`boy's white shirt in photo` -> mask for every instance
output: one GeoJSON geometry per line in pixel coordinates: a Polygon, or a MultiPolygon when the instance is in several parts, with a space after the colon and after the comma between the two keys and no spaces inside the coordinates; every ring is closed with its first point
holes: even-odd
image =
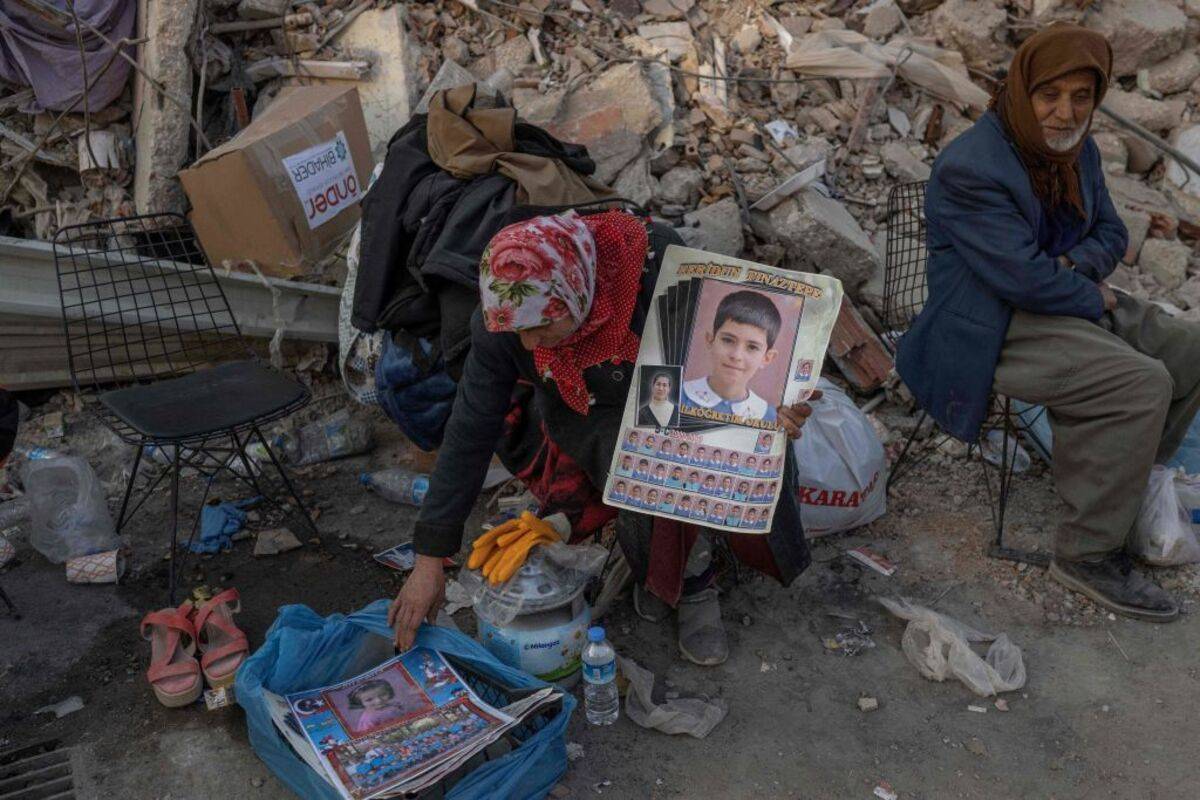
{"type": "Polygon", "coordinates": [[[684,382],[683,390],[685,399],[693,401],[697,405],[704,408],[713,408],[723,403],[727,403],[731,409],[732,414],[747,419],[763,419],[767,414],[770,407],[766,400],[757,395],[752,389],[747,388],[747,397],[740,401],[727,401],[713,390],[707,376],[684,382]]]}

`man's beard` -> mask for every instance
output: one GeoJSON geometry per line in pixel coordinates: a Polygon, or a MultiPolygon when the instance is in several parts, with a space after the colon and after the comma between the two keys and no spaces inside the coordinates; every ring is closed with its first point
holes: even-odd
{"type": "Polygon", "coordinates": [[[1090,117],[1072,131],[1052,137],[1043,132],[1046,145],[1051,150],[1059,153],[1066,152],[1074,148],[1087,132],[1090,125],[1090,117]]]}

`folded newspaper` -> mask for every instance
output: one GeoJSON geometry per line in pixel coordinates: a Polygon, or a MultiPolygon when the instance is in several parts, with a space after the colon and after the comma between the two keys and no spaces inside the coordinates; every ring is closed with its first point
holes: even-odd
{"type": "Polygon", "coordinates": [[[828,276],[794,272],[674,245],[666,249],[643,333],[634,375],[604,495],[609,505],[738,533],[766,533],[771,527],[783,483],[787,438],[780,430],[777,408],[806,400],[815,389],[843,295],[841,282],[828,276]]]}
{"type": "Polygon", "coordinates": [[[489,705],[478,696],[438,651],[417,647],[347,681],[282,697],[265,692],[275,726],[299,757],[347,800],[412,796],[442,780],[540,708],[560,697],[552,686],[539,690],[500,710],[489,705]]]}

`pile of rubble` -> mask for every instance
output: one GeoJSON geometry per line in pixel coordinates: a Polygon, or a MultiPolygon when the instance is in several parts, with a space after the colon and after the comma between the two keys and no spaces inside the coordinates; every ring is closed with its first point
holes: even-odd
{"type": "MultiPolygon", "coordinates": [[[[758,0],[437,0],[396,4],[381,0],[146,0],[135,34],[138,67],[123,95],[102,109],[25,113],[38,106],[30,88],[14,87],[0,102],[0,170],[5,232],[47,239],[62,225],[97,217],[185,208],[176,171],[231,137],[286,84],[340,82],[358,84],[375,159],[430,89],[479,79],[510,98],[522,117],[566,140],[586,144],[598,164],[597,178],[679,227],[687,242],[710,250],[838,276],[854,298],[881,312],[883,235],[888,191],[896,183],[925,179],[936,153],[984,112],[995,78],[1021,40],[1038,27],[1059,20],[1073,20],[1108,34],[1116,53],[1116,80],[1105,107],[1194,157],[1200,156],[1200,7],[1198,0],[1011,0],[832,0],[793,2],[758,0]]],[[[1200,268],[1194,247],[1200,234],[1200,175],[1191,175],[1131,128],[1102,113],[1095,126],[1115,204],[1131,230],[1131,246],[1115,282],[1200,319],[1200,268]]],[[[42,9],[50,0],[19,0],[18,5],[42,9]]]]}

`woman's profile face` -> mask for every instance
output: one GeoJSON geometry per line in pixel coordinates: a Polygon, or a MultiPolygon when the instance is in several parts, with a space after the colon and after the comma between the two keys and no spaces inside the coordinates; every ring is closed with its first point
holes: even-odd
{"type": "Polygon", "coordinates": [[[652,389],[652,398],[656,401],[664,401],[668,399],[670,395],[672,383],[670,377],[663,375],[659,375],[653,380],[652,389]]]}

